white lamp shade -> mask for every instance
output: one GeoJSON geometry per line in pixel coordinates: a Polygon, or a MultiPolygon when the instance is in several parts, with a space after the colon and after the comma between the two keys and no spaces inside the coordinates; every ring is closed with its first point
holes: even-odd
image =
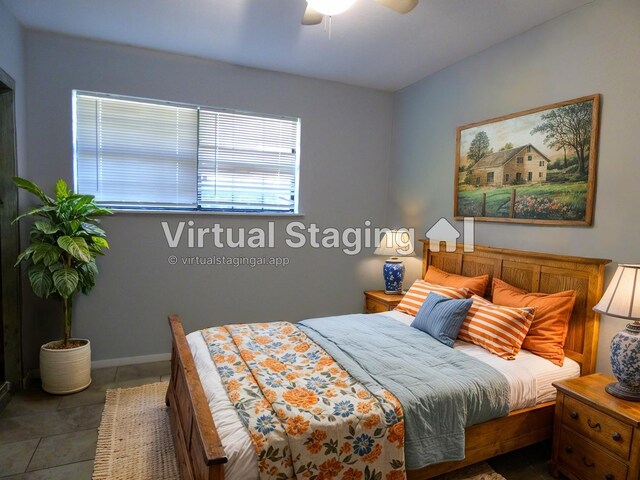
{"type": "Polygon", "coordinates": [[[413,240],[408,230],[404,229],[396,230],[387,231],[374,252],[375,255],[392,256],[409,256],[414,255],[414,249],[413,240]]]}
{"type": "Polygon", "coordinates": [[[310,5],[313,9],[321,14],[331,16],[339,14],[347,10],[354,4],[356,0],[307,0],[308,5],[310,5]]]}
{"type": "Polygon", "coordinates": [[[615,274],[613,279],[606,290],[602,298],[593,309],[598,312],[605,315],[627,319],[640,320],[640,265],[620,264],[615,274]]]}

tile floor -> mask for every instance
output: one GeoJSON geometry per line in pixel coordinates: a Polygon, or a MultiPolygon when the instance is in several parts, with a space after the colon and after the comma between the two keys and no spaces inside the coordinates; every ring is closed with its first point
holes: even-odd
{"type": "MultiPolygon", "coordinates": [[[[27,480],[90,480],[92,475],[98,426],[100,422],[106,390],[110,388],[130,387],[169,379],[169,361],[144,364],[100,369],[92,371],[93,384],[86,390],[73,395],[61,396],[49,395],[36,388],[15,395],[0,416],[0,478],[27,480]]],[[[494,469],[509,480],[551,480],[548,470],[551,446],[549,441],[495,458],[489,462],[494,469]]]]}
{"type": "Polygon", "coordinates": [[[61,396],[48,395],[37,387],[14,395],[0,416],[0,479],[38,480],[91,480],[98,430],[107,388],[130,387],[169,379],[169,361],[99,369],[92,371],[92,383],[89,388],[76,394],[61,396]]]}

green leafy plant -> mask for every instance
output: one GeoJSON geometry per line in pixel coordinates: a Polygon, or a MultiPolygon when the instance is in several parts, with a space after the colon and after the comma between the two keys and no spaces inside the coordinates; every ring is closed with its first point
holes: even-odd
{"type": "Polygon", "coordinates": [[[73,298],[80,292],[86,294],[93,288],[98,271],[96,263],[96,257],[103,254],[103,249],[108,247],[105,231],[96,225],[100,221],[95,217],[112,214],[111,210],[98,206],[91,195],[76,194],[71,191],[64,180],[60,179],[56,184],[55,199],[45,194],[43,190],[31,181],[15,176],[13,180],[18,187],[35,195],[43,204],[17,217],[14,223],[26,217],[36,217],[30,231],[30,244],[18,257],[16,266],[24,261],[28,266],[28,276],[32,289],[37,296],[43,298],[52,297],[61,300],[63,309],[64,333],[63,348],[70,348],[73,298]]]}

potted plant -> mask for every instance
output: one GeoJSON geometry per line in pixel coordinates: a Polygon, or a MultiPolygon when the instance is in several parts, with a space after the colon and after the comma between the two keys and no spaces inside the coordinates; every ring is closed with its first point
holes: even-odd
{"type": "Polygon", "coordinates": [[[94,286],[97,273],[96,257],[103,254],[102,250],[108,247],[105,231],[96,225],[100,221],[95,217],[111,214],[110,210],[96,205],[93,196],[76,194],[70,190],[64,180],[60,179],[56,185],[55,199],[49,197],[35,183],[15,176],[12,181],[19,187],[38,197],[42,204],[17,217],[14,222],[26,217],[37,217],[30,230],[30,244],[18,257],[16,266],[24,261],[28,266],[28,278],[34,293],[41,298],[55,298],[61,302],[63,326],[63,339],[50,342],[42,346],[40,352],[40,371],[43,389],[49,393],[58,394],[73,393],[85,389],[91,382],[91,357],[89,340],[71,338],[73,298],[80,292],[87,294],[94,286]]]}

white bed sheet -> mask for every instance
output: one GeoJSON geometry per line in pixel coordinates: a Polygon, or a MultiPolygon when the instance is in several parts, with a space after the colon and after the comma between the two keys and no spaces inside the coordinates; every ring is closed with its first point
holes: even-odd
{"type": "MultiPolygon", "coordinates": [[[[233,406],[229,400],[202,336],[199,332],[191,332],[187,338],[216,427],[229,461],[225,466],[225,480],[258,480],[258,462],[252,442],[247,431],[239,419],[233,406]]],[[[505,360],[475,345],[456,340],[454,348],[480,360],[495,368],[504,375],[510,386],[510,411],[528,407],[555,399],[556,393],[553,382],[579,376],[580,368],[576,362],[567,358],[562,368],[523,349],[514,360],[505,360]]],[[[382,314],[409,325],[415,318],[402,312],[390,311],[382,314]]]]}
{"type": "MultiPolygon", "coordinates": [[[[562,367],[556,365],[549,361],[526,350],[521,350],[514,360],[505,360],[479,346],[458,340],[455,341],[454,348],[478,359],[500,371],[507,379],[510,386],[510,411],[516,410],[555,400],[556,390],[552,383],[561,380],[578,377],[580,373],[580,365],[572,359],[566,358],[562,367]]],[[[413,321],[414,317],[398,311],[383,312],[386,315],[408,325],[413,321]]]]}

